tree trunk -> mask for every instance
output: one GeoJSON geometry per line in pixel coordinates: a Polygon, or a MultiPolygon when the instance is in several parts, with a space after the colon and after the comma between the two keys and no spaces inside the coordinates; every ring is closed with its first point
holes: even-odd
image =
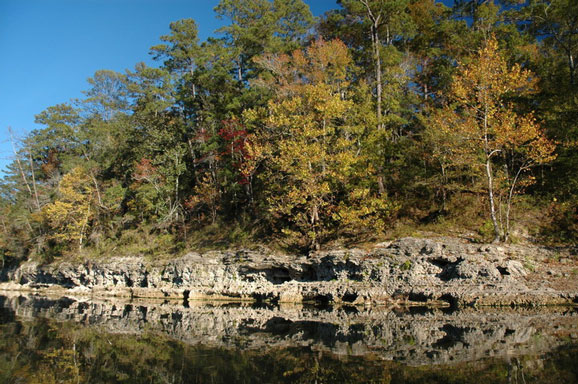
{"type": "Polygon", "coordinates": [[[92,169],[90,171],[90,176],[95,188],[96,193],[99,207],[103,208],[107,210],[109,209],[108,207],[104,206],[102,200],[101,196],[98,182],[92,169]]]}
{"type": "Polygon", "coordinates": [[[493,178],[491,164],[491,158],[488,156],[486,160],[486,172],[488,187],[488,194],[490,205],[490,209],[491,219],[493,224],[495,237],[494,238],[493,243],[499,242],[501,238],[501,232],[498,223],[496,215],[495,201],[494,197],[493,188],[493,178]]]}
{"type": "Polygon", "coordinates": [[[378,186],[378,192],[380,196],[384,196],[386,192],[385,186],[384,183],[384,179],[381,168],[380,170],[378,170],[377,182],[378,186]]]}
{"type": "Polygon", "coordinates": [[[316,251],[320,250],[320,245],[317,236],[317,232],[315,226],[316,224],[319,220],[319,213],[318,206],[314,205],[310,216],[311,226],[312,231],[314,235],[314,236],[311,243],[311,247],[316,251]]]}
{"type": "Polygon", "coordinates": [[[238,81],[241,82],[242,82],[243,78],[242,73],[242,61],[240,57],[239,56],[237,72],[238,81]]]}
{"type": "Polygon", "coordinates": [[[90,215],[90,202],[87,207],[87,210],[86,215],[83,221],[80,233],[79,240],[79,248],[78,246],[79,251],[81,251],[83,246],[84,238],[84,232],[88,224],[88,222],[90,215]]]}
{"type": "Polygon", "coordinates": [[[493,186],[493,177],[491,163],[491,159],[493,155],[498,151],[494,150],[493,152],[489,146],[489,134],[488,123],[489,107],[486,103],[483,117],[484,121],[484,133],[483,137],[484,143],[485,148],[484,149],[486,156],[486,164],[485,164],[488,188],[488,194],[490,205],[490,211],[491,219],[493,224],[495,237],[494,238],[493,243],[498,243],[501,239],[501,231],[497,220],[493,186]]]}
{"type": "Polygon", "coordinates": [[[29,159],[29,163],[32,181],[32,186],[33,188],[36,205],[38,210],[40,210],[40,206],[38,193],[36,185],[36,182],[34,170],[33,161],[31,152],[29,148],[27,148],[28,150],[29,159]]]}
{"type": "Polygon", "coordinates": [[[446,202],[447,196],[446,187],[447,183],[446,170],[445,166],[443,162],[440,162],[441,166],[442,174],[442,187],[441,185],[442,193],[442,211],[446,212],[446,202]]]}
{"type": "MultiPolygon", "coordinates": [[[[382,121],[383,112],[382,109],[382,95],[383,91],[382,82],[382,75],[380,51],[380,45],[381,43],[379,35],[379,27],[382,14],[380,13],[376,15],[373,12],[367,0],[361,0],[362,4],[366,7],[368,17],[372,23],[371,26],[371,33],[372,45],[375,63],[376,89],[376,107],[377,129],[384,131],[385,127],[382,121]]],[[[384,182],[383,169],[377,169],[377,176],[378,192],[380,196],[384,196],[386,193],[384,182]]]]}
{"type": "Polygon", "coordinates": [[[194,64],[191,64],[189,68],[189,72],[191,76],[192,88],[192,94],[193,98],[196,98],[196,87],[194,81],[194,64]]]}
{"type": "Polygon", "coordinates": [[[571,85],[574,86],[575,84],[575,72],[576,66],[574,58],[571,52],[568,57],[569,61],[570,81],[571,85]]]}
{"type": "MultiPolygon", "coordinates": [[[[20,158],[17,152],[13,133],[11,127],[7,127],[10,134],[10,139],[12,146],[13,151],[18,168],[23,181],[29,193],[31,199],[33,199],[35,196],[26,177],[20,158]]],[[[37,211],[41,210],[40,209],[39,203],[37,199],[37,194],[35,199],[37,211]]]]}
{"type": "Polygon", "coordinates": [[[377,100],[376,105],[376,112],[378,123],[378,129],[383,129],[382,121],[382,90],[381,67],[380,48],[379,29],[381,16],[381,13],[377,15],[374,14],[367,0],[361,2],[367,8],[367,14],[371,22],[371,35],[373,52],[375,61],[376,89],[376,96],[377,100]]]}
{"type": "Polygon", "coordinates": [[[510,216],[512,201],[516,184],[519,177],[522,171],[526,169],[523,165],[518,171],[511,184],[507,200],[506,213],[506,220],[505,227],[504,240],[507,241],[509,240],[510,224],[510,216]]]}
{"type": "Polygon", "coordinates": [[[373,27],[373,38],[374,50],[376,65],[376,75],[377,111],[378,129],[382,130],[384,127],[382,121],[382,89],[381,66],[380,51],[379,46],[380,44],[378,32],[378,20],[376,20],[373,27]]]}
{"type": "Polygon", "coordinates": [[[1,217],[0,220],[1,221],[4,234],[7,235],[8,233],[8,231],[7,226],[5,222],[4,217],[1,217]]]}

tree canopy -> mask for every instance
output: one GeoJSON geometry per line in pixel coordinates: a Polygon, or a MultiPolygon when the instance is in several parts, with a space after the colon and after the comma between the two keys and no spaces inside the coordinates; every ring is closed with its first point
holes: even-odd
{"type": "Polygon", "coordinates": [[[335,9],[316,19],[304,0],[220,1],[214,12],[229,23],[205,41],[199,40],[196,21],[189,19],[175,20],[150,52],[156,65],[139,64],[123,73],[100,69],[89,79],[84,98],[49,107],[35,117],[41,127],[20,140],[13,138],[14,160],[0,184],[0,252],[4,263],[33,258],[48,260],[80,252],[108,254],[114,249],[133,254],[174,253],[193,246],[221,246],[262,242],[308,251],[332,244],[377,240],[419,231],[468,236],[478,241],[540,241],[558,244],[577,242],[578,202],[578,94],[576,66],[578,51],[578,6],[574,0],[513,2],[501,1],[457,1],[451,8],[436,0],[340,0],[335,9]]]}

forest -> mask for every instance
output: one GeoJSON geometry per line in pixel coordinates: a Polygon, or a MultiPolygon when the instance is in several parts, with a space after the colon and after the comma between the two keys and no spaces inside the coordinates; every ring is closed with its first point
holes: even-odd
{"type": "Polygon", "coordinates": [[[578,0],[458,0],[450,7],[435,0],[341,0],[321,17],[314,17],[304,0],[221,0],[213,11],[229,23],[205,41],[200,41],[194,19],[175,20],[150,52],[157,65],[139,64],[123,73],[100,69],[90,78],[83,98],[49,107],[34,117],[40,127],[19,140],[13,137],[14,159],[0,183],[0,254],[3,266],[30,259],[44,262],[88,256],[142,255],[171,257],[189,249],[265,245],[278,249],[306,252],[326,247],[367,243],[402,236],[462,236],[478,242],[532,242],[555,245],[576,245],[578,232],[578,0]]]}

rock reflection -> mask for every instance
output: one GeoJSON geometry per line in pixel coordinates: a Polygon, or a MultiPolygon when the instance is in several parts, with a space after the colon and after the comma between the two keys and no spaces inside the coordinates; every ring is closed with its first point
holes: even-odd
{"type": "Polygon", "coordinates": [[[578,334],[578,312],[571,308],[528,309],[506,310],[502,309],[464,310],[451,312],[433,309],[409,310],[378,308],[352,308],[348,307],[320,308],[295,305],[281,306],[230,305],[223,303],[178,302],[162,301],[90,301],[68,297],[52,298],[16,295],[0,297],[0,304],[22,319],[46,318],[62,322],[70,321],[113,334],[138,335],[153,331],[187,344],[231,349],[264,350],[303,347],[336,355],[359,356],[370,355],[381,360],[402,362],[413,366],[467,362],[489,357],[513,358],[522,355],[546,353],[566,343],[578,334]]]}

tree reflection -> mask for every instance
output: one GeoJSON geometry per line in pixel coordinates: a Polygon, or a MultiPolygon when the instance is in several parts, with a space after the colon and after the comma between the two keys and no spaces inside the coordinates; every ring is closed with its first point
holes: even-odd
{"type": "Polygon", "coordinates": [[[411,367],[397,362],[384,360],[378,355],[370,353],[364,356],[338,356],[309,347],[274,348],[263,350],[207,347],[199,345],[190,345],[152,331],[139,335],[110,333],[101,327],[86,327],[76,323],[61,323],[43,319],[21,321],[3,318],[0,327],[0,382],[7,383],[251,383],[435,383],[476,383],[575,382],[578,377],[575,361],[578,361],[578,347],[561,348],[544,356],[524,356],[506,361],[499,359],[486,359],[458,364],[411,367]]]}

